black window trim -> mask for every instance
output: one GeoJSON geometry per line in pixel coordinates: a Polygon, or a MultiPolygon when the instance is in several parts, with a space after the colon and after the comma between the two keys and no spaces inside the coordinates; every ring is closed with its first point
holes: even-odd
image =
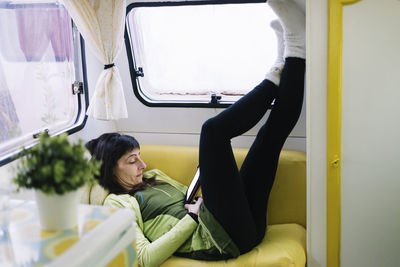
{"type": "MultiPolygon", "coordinates": [[[[159,107],[202,108],[226,108],[235,102],[219,100],[220,95],[211,95],[210,102],[198,101],[192,101],[190,102],[182,100],[170,100],[156,101],[152,101],[144,96],[137,81],[137,77],[141,76],[141,69],[138,70],[134,60],[134,55],[129,36],[127,23],[125,23],[125,43],[128,60],[130,76],[131,76],[131,82],[134,94],[139,101],[146,106],[151,107],[159,107]]],[[[207,5],[239,4],[260,3],[266,2],[266,0],[221,0],[219,1],[215,0],[211,1],[205,0],[207,1],[188,1],[166,2],[137,2],[129,4],[126,9],[126,17],[132,9],[140,7],[149,7],[172,6],[184,6],[207,5]]]]}

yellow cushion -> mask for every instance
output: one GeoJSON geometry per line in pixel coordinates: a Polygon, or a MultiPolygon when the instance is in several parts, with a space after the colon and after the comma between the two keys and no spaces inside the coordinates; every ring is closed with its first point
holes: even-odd
{"type": "Polygon", "coordinates": [[[101,186],[99,184],[95,184],[97,185],[92,186],[90,196],[90,203],[93,205],[102,205],[104,202],[105,198],[109,195],[109,191],[105,189],[101,186]]]}
{"type": "Polygon", "coordinates": [[[85,204],[89,204],[90,202],[90,198],[89,200],[90,196],[91,186],[84,185],[86,186],[83,186],[81,190],[81,194],[80,203],[85,204]]]}
{"type": "Polygon", "coordinates": [[[81,196],[80,203],[84,204],[99,205],[103,205],[104,199],[108,196],[109,192],[108,190],[104,189],[101,185],[97,184],[95,184],[91,186],[85,186],[83,187],[81,196]]]}
{"type": "MultiPolygon", "coordinates": [[[[306,227],[306,157],[305,152],[282,150],[280,157],[275,182],[270,197],[268,205],[268,224],[275,224],[296,223],[306,227]]],[[[141,145],[141,157],[147,165],[147,170],[154,169],[158,169],[179,182],[189,185],[195,173],[198,163],[198,147],[183,146],[141,145]]],[[[248,149],[236,148],[234,152],[239,169],[242,164],[247,153],[248,149]]]]}
{"type": "Polygon", "coordinates": [[[267,228],[266,238],[255,248],[251,251],[238,257],[238,258],[225,261],[200,261],[177,257],[173,256],[161,265],[159,267],[202,267],[209,266],[250,267],[260,266],[287,267],[287,266],[294,267],[304,267],[306,262],[306,230],[301,226],[297,224],[281,224],[277,225],[272,225],[267,228]]]}

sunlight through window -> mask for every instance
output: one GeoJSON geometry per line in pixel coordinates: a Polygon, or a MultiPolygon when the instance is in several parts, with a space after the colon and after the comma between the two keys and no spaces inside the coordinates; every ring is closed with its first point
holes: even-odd
{"type": "Polygon", "coordinates": [[[275,60],[277,52],[276,39],[275,35],[268,23],[277,17],[265,2],[255,4],[234,4],[182,6],[136,7],[130,10],[127,16],[127,26],[134,64],[130,69],[143,70],[143,77],[138,76],[137,81],[133,81],[140,95],[150,102],[209,102],[212,94],[221,95],[221,101],[234,101],[247,92],[260,82],[275,60]]]}

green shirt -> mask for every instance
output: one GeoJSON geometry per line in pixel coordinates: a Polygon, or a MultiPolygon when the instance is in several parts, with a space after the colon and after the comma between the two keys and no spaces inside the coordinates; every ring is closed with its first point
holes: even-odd
{"type": "Polygon", "coordinates": [[[137,192],[133,196],[126,194],[119,195],[111,194],[106,198],[104,204],[110,206],[130,208],[136,212],[137,234],[136,246],[138,253],[138,260],[140,265],[145,267],[150,266],[158,266],[169,257],[173,254],[196,259],[213,260],[237,257],[239,254],[239,250],[227,234],[203,204],[200,207],[198,224],[189,216],[187,210],[183,206],[187,187],[175,181],[167,176],[159,170],[153,170],[145,173],[144,177],[154,177],[161,182],[154,186],[149,186],[144,190],[137,192]]]}

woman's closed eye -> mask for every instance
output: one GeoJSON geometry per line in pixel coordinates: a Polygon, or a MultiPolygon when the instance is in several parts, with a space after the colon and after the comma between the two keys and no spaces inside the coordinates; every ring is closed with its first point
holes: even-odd
{"type": "Polygon", "coordinates": [[[138,162],[138,154],[134,153],[130,155],[129,155],[126,160],[128,163],[129,164],[134,164],[138,162]]]}

